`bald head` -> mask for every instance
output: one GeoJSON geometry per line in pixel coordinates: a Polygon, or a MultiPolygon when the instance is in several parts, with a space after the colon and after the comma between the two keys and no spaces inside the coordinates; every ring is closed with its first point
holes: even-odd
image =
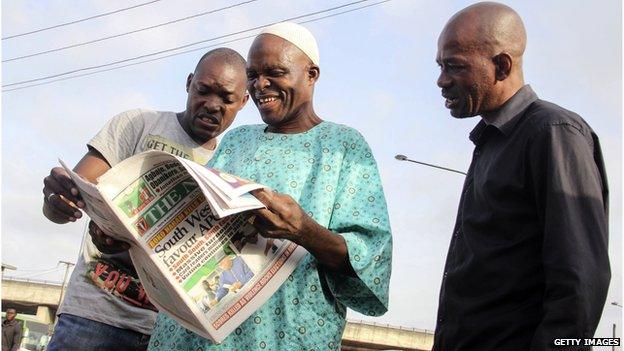
{"type": "Polygon", "coordinates": [[[438,40],[438,50],[436,60],[441,69],[437,83],[442,89],[442,94],[445,99],[445,106],[451,110],[451,115],[461,118],[479,115],[487,119],[525,84],[522,69],[522,57],[526,44],[526,34],[523,23],[517,13],[505,5],[489,2],[482,2],[470,6],[453,15],[442,31],[438,40]]]}
{"type": "Polygon", "coordinates": [[[492,56],[505,52],[509,54],[516,59],[521,60],[526,46],[526,33],[522,20],[514,10],[505,5],[492,2],[482,2],[470,6],[456,13],[447,23],[440,36],[440,40],[444,39],[447,44],[452,43],[466,50],[477,50],[492,56]]]}
{"type": "Polygon", "coordinates": [[[214,59],[230,66],[239,71],[244,72],[246,64],[245,59],[236,51],[229,48],[221,47],[209,51],[202,56],[196,65],[195,72],[200,68],[203,63],[209,59],[214,59]]]}

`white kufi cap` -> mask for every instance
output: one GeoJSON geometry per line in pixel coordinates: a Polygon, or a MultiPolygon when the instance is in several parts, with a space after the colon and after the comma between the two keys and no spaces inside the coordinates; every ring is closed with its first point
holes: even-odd
{"type": "Polygon", "coordinates": [[[314,64],[319,65],[319,61],[320,57],[317,43],[311,32],[306,28],[298,24],[290,22],[283,22],[266,27],[260,34],[271,34],[280,37],[296,46],[308,56],[314,64]]]}

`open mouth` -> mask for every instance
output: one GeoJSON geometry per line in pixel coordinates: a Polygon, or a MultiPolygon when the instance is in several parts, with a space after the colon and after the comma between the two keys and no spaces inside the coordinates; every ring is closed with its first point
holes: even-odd
{"type": "Polygon", "coordinates": [[[207,124],[213,124],[218,125],[219,123],[219,119],[213,116],[207,115],[199,115],[198,118],[203,122],[207,124]]]}
{"type": "Polygon", "coordinates": [[[443,98],[445,98],[445,107],[447,108],[451,108],[455,106],[459,103],[459,97],[448,93],[448,92],[443,91],[441,95],[442,95],[443,98]]]}
{"type": "Polygon", "coordinates": [[[201,128],[202,129],[215,130],[213,129],[219,128],[220,123],[219,119],[213,116],[199,115],[196,119],[195,118],[197,127],[201,128]]]}
{"type": "Polygon", "coordinates": [[[445,106],[446,108],[450,108],[454,106],[456,106],[459,101],[459,98],[454,97],[456,98],[447,97],[445,100],[445,106]]]}
{"type": "Polygon", "coordinates": [[[263,109],[267,108],[271,108],[275,106],[278,102],[279,98],[276,96],[269,96],[267,97],[257,97],[256,101],[259,108],[263,109]]]}
{"type": "Polygon", "coordinates": [[[275,101],[278,99],[275,97],[267,97],[265,98],[259,98],[258,101],[260,105],[262,105],[271,102],[275,101]]]}

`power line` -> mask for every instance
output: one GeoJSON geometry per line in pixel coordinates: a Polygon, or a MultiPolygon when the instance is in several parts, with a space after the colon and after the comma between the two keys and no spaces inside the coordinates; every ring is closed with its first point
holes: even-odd
{"type": "Polygon", "coordinates": [[[152,29],[187,20],[199,17],[244,5],[259,0],[250,0],[246,1],[220,8],[173,20],[155,25],[150,26],[126,32],[114,35],[104,37],[84,42],[69,45],[61,47],[38,52],[6,59],[1,61],[4,63],[42,55],[65,50],[99,42],[132,34],[152,29]]]}
{"type": "MultiPolygon", "coordinates": [[[[245,33],[256,30],[278,23],[286,21],[292,21],[328,12],[360,3],[366,2],[371,0],[360,0],[338,6],[306,14],[285,19],[260,26],[255,27],[216,37],[183,45],[159,51],[134,57],[111,62],[104,64],[81,68],[57,74],[11,83],[2,85],[3,88],[55,78],[67,75],[74,73],[96,69],[145,58],[189,47],[203,43],[217,40],[245,33]]],[[[9,91],[18,89],[8,89],[3,91],[9,91]]],[[[376,3],[379,4],[386,1],[376,3]]]]}
{"type": "Polygon", "coordinates": [[[247,36],[214,44],[207,46],[189,50],[184,51],[155,58],[142,61],[104,69],[99,70],[75,75],[51,80],[45,82],[33,84],[15,88],[2,90],[2,92],[7,92],[11,91],[24,89],[37,86],[50,84],[56,82],[82,77],[115,70],[123,68],[142,64],[160,60],[167,58],[184,54],[218,46],[246,39],[255,37],[257,35],[253,35],[247,36]]]}
{"type": "Polygon", "coordinates": [[[37,272],[48,271],[53,270],[58,268],[58,264],[56,267],[44,269],[16,269],[16,272],[37,272]]]}
{"type": "Polygon", "coordinates": [[[57,266],[56,268],[44,271],[42,271],[38,273],[34,273],[23,275],[18,275],[15,277],[21,278],[25,278],[23,279],[36,277],[47,274],[52,273],[59,270],[64,267],[57,266]]]}
{"type": "Polygon", "coordinates": [[[384,3],[391,1],[392,0],[385,0],[366,5],[351,9],[334,13],[332,14],[319,17],[309,20],[297,22],[297,23],[302,24],[313,22],[324,19],[333,17],[347,13],[378,5],[384,3]]]}
{"type": "Polygon", "coordinates": [[[102,17],[121,12],[132,9],[151,4],[162,0],[153,0],[151,1],[124,8],[92,16],[76,20],[55,25],[48,27],[38,29],[27,32],[9,36],[3,37],[2,36],[2,40],[4,40],[24,36],[44,31],[65,26],[82,22],[93,19],[102,17]]]}
{"type": "MultiPolygon", "coordinates": [[[[34,87],[77,78],[115,70],[123,68],[142,64],[160,60],[171,57],[206,49],[222,45],[247,39],[255,37],[256,34],[221,42],[207,46],[188,50],[155,58],[138,62],[123,65],[71,76],[69,77],[65,77],[44,82],[10,89],[3,90],[2,92],[6,92],[34,87]]],[[[355,11],[374,6],[391,1],[392,0],[384,0],[378,2],[343,11],[338,12],[309,20],[297,22],[300,24],[309,23],[355,11]]]]}

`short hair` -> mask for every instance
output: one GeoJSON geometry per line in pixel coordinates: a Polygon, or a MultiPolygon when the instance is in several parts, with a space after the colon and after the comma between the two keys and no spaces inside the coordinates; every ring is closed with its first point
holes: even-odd
{"type": "Polygon", "coordinates": [[[14,311],[16,314],[17,312],[15,308],[7,308],[5,312],[6,313],[8,313],[10,311],[14,311]]]}
{"type": "Polygon", "coordinates": [[[230,48],[220,47],[207,52],[201,57],[196,66],[195,71],[196,73],[198,68],[205,59],[215,56],[223,60],[227,64],[234,66],[243,70],[244,71],[246,67],[246,60],[236,51],[230,48]]]}

